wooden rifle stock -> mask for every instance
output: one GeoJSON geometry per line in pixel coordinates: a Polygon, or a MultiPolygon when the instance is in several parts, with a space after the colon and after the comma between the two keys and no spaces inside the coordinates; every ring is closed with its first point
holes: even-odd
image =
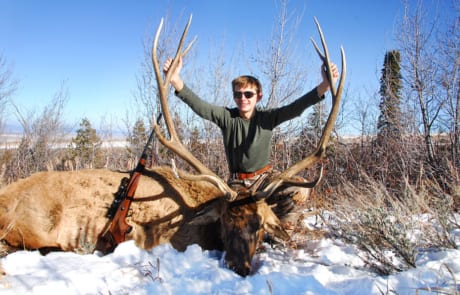
{"type": "MultiPolygon", "coordinates": [[[[155,134],[153,129],[146,144],[136,167],[130,174],[129,178],[125,177],[122,179],[114,200],[107,213],[107,217],[110,219],[105,228],[99,236],[96,245],[95,250],[100,252],[104,255],[113,252],[117,245],[125,241],[126,235],[131,232],[132,228],[126,221],[126,219],[131,203],[133,200],[141,176],[145,169],[148,148],[155,134]]],[[[157,118],[157,122],[159,122],[161,115],[157,118]]]]}

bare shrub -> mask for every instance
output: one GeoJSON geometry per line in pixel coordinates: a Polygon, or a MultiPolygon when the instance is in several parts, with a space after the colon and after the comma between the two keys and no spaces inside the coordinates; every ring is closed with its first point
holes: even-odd
{"type": "Polygon", "coordinates": [[[343,182],[337,192],[340,197],[330,209],[330,215],[327,222],[332,235],[345,241],[355,244],[361,251],[361,257],[366,264],[377,273],[386,275],[411,268],[415,268],[417,254],[421,251],[432,248],[456,248],[455,242],[450,235],[452,228],[458,226],[452,218],[452,199],[449,195],[443,194],[441,188],[435,192],[431,191],[436,183],[425,183],[430,189],[415,191],[412,186],[405,182],[405,198],[395,198],[386,188],[383,184],[373,180],[363,173],[359,179],[363,180],[357,185],[350,182],[343,182]]]}
{"type": "Polygon", "coordinates": [[[65,138],[66,130],[65,125],[63,120],[64,108],[68,98],[68,91],[63,82],[60,89],[49,103],[40,111],[36,109],[25,111],[15,104],[11,104],[15,110],[16,116],[23,130],[23,134],[15,155],[11,158],[9,162],[5,162],[7,168],[4,177],[7,183],[26,177],[35,172],[47,170],[55,170],[53,163],[60,158],[59,151],[59,145],[62,138],[65,138]]]}

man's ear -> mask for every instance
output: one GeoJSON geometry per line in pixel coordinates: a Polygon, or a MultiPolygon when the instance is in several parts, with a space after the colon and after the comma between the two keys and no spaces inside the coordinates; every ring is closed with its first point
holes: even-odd
{"type": "Polygon", "coordinates": [[[258,102],[262,99],[263,95],[264,94],[260,92],[260,93],[257,94],[257,102],[258,102]]]}

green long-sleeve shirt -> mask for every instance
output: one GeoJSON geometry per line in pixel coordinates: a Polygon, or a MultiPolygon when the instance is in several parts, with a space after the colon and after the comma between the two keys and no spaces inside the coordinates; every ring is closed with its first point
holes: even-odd
{"type": "Polygon", "coordinates": [[[213,105],[199,98],[194,92],[184,85],[183,89],[175,94],[189,105],[196,114],[205,119],[213,122],[219,126],[222,132],[225,149],[229,167],[230,173],[253,172],[265,167],[269,162],[272,132],[275,127],[286,121],[301,115],[304,110],[310,106],[315,104],[324,98],[318,96],[316,88],[289,104],[281,107],[265,110],[256,110],[255,114],[249,121],[240,117],[238,108],[230,108],[213,105]]]}

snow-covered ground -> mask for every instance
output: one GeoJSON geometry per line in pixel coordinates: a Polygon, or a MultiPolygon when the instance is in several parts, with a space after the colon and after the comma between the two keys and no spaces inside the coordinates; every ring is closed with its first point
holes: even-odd
{"type": "Polygon", "coordinates": [[[189,246],[185,252],[177,252],[168,243],[147,251],[137,248],[131,240],[119,245],[113,253],[102,257],[95,254],[81,255],[74,253],[54,252],[42,257],[37,251],[21,251],[10,254],[0,260],[0,294],[182,294],[369,294],[456,294],[460,294],[460,249],[422,252],[417,259],[417,268],[389,276],[378,276],[365,268],[354,246],[341,243],[340,240],[323,239],[315,241],[311,241],[301,249],[294,250],[281,247],[272,248],[264,243],[265,249],[256,255],[253,261],[255,272],[244,279],[222,265],[222,253],[215,251],[204,251],[197,245],[189,246]]]}

